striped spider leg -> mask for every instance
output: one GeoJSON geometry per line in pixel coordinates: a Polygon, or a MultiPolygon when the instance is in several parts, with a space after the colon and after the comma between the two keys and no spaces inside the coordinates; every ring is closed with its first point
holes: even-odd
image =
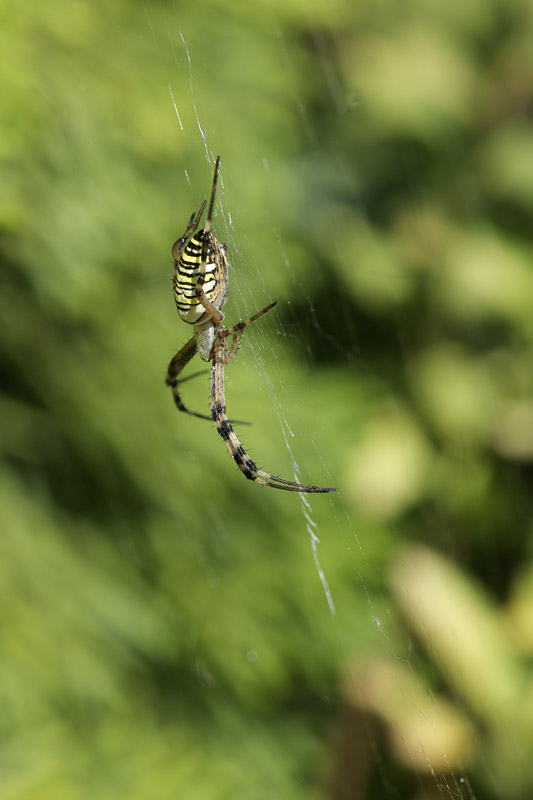
{"type": "Polygon", "coordinates": [[[186,407],[182,400],[178,389],[179,383],[184,382],[178,380],[178,376],[197,352],[196,336],[193,336],[177,353],[173,358],[169,365],[167,374],[166,383],[171,389],[176,407],[181,411],[201,419],[211,420],[211,417],[191,410],[186,407]]]}
{"type": "Polygon", "coordinates": [[[178,376],[197,352],[204,361],[212,362],[210,399],[211,407],[211,419],[237,465],[247,479],[259,484],[282,490],[304,493],[326,493],[337,489],[304,484],[276,477],[258,467],[247,454],[239,440],[226,413],[224,382],[224,367],[232,362],[245,328],[265,314],[275,306],[274,302],[247,319],[227,329],[223,324],[224,315],[221,309],[226,301],[228,276],[226,246],[217,240],[211,230],[211,226],[220,161],[219,156],[216,161],[210,201],[205,228],[195,233],[206,205],[205,201],[196,215],[192,214],[184,235],[174,243],[172,250],[175,266],[173,282],[174,296],[178,311],[183,320],[194,325],[194,335],[176,354],[169,365],[166,382],[172,391],[175,404],[179,410],[200,418],[210,419],[205,415],[191,411],[183,404],[178,389],[178,376]],[[229,348],[227,341],[228,336],[234,337],[229,348]]]}

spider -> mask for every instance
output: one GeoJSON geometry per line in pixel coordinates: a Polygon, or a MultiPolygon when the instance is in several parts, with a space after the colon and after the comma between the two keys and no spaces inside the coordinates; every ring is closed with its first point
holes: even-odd
{"type": "Polygon", "coordinates": [[[204,229],[195,234],[206,205],[205,200],[197,213],[193,212],[183,235],[173,244],[172,251],[174,262],[173,291],[178,313],[184,321],[194,326],[194,335],[177,353],[169,363],[166,384],[171,388],[175,404],[179,410],[202,419],[212,419],[218,432],[226,444],[234,460],[247,479],[268,487],[302,493],[326,493],[337,489],[303,484],[277,477],[257,467],[242,446],[226,414],[224,383],[224,367],[232,362],[245,328],[271,310],[277,303],[273,302],[249,318],[229,328],[223,325],[224,315],[221,310],[227,298],[228,267],[226,246],[217,240],[211,229],[220,160],[220,155],[216,160],[209,207],[204,229]],[[180,374],[197,352],[205,362],[212,362],[210,399],[211,417],[191,411],[182,402],[178,389],[180,374]],[[232,336],[232,343],[228,346],[228,336],[232,336]]]}

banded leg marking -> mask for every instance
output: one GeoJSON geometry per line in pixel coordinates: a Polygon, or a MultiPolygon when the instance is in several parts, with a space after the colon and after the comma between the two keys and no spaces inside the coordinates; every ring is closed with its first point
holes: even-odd
{"type": "Polygon", "coordinates": [[[302,484],[276,477],[260,469],[248,455],[239,440],[226,414],[224,383],[224,365],[227,354],[224,338],[215,343],[211,382],[211,403],[212,419],[219,434],[225,443],[235,462],[246,478],[259,484],[283,490],[304,493],[324,493],[336,490],[317,486],[302,484]]]}
{"type": "Polygon", "coordinates": [[[176,407],[181,411],[202,419],[210,420],[212,417],[189,410],[184,404],[180,396],[178,388],[180,382],[178,378],[179,375],[196,353],[196,340],[193,336],[178,352],[171,361],[168,368],[166,383],[171,389],[176,407]]]}

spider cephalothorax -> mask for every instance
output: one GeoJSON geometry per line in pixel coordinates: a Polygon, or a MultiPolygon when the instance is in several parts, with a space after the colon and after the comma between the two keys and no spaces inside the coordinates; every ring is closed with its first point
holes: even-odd
{"type": "Polygon", "coordinates": [[[184,321],[194,325],[194,335],[178,352],[169,364],[166,382],[171,388],[176,406],[179,410],[204,419],[210,418],[189,410],[184,405],[178,391],[178,376],[197,352],[204,361],[212,362],[211,381],[211,418],[235,461],[246,478],[260,484],[287,491],[320,493],[334,491],[336,489],[303,484],[276,477],[258,468],[243,448],[226,414],[224,383],[224,367],[232,361],[245,328],[273,308],[275,301],[254,315],[228,329],[223,325],[224,315],[221,310],[226,300],[228,278],[226,246],[217,240],[211,230],[211,226],[220,161],[219,156],[216,161],[209,208],[204,229],[195,233],[206,205],[205,200],[197,213],[192,213],[185,232],[174,244],[172,250],[175,265],[173,281],[174,296],[179,314],[184,321]],[[233,337],[231,345],[227,344],[228,335],[233,337]]]}

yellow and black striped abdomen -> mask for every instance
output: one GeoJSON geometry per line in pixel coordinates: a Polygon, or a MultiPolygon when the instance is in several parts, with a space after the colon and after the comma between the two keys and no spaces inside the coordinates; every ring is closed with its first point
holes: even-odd
{"type": "MultiPolygon", "coordinates": [[[[204,231],[202,230],[190,239],[181,256],[179,262],[175,262],[175,272],[173,282],[174,296],[178,312],[183,320],[192,324],[202,321],[207,313],[204,308],[199,302],[196,291],[201,262],[204,231]]],[[[226,299],[227,291],[227,268],[226,247],[215,238],[210,232],[207,250],[205,277],[203,284],[203,289],[206,297],[218,310],[222,307],[226,299]]]]}

